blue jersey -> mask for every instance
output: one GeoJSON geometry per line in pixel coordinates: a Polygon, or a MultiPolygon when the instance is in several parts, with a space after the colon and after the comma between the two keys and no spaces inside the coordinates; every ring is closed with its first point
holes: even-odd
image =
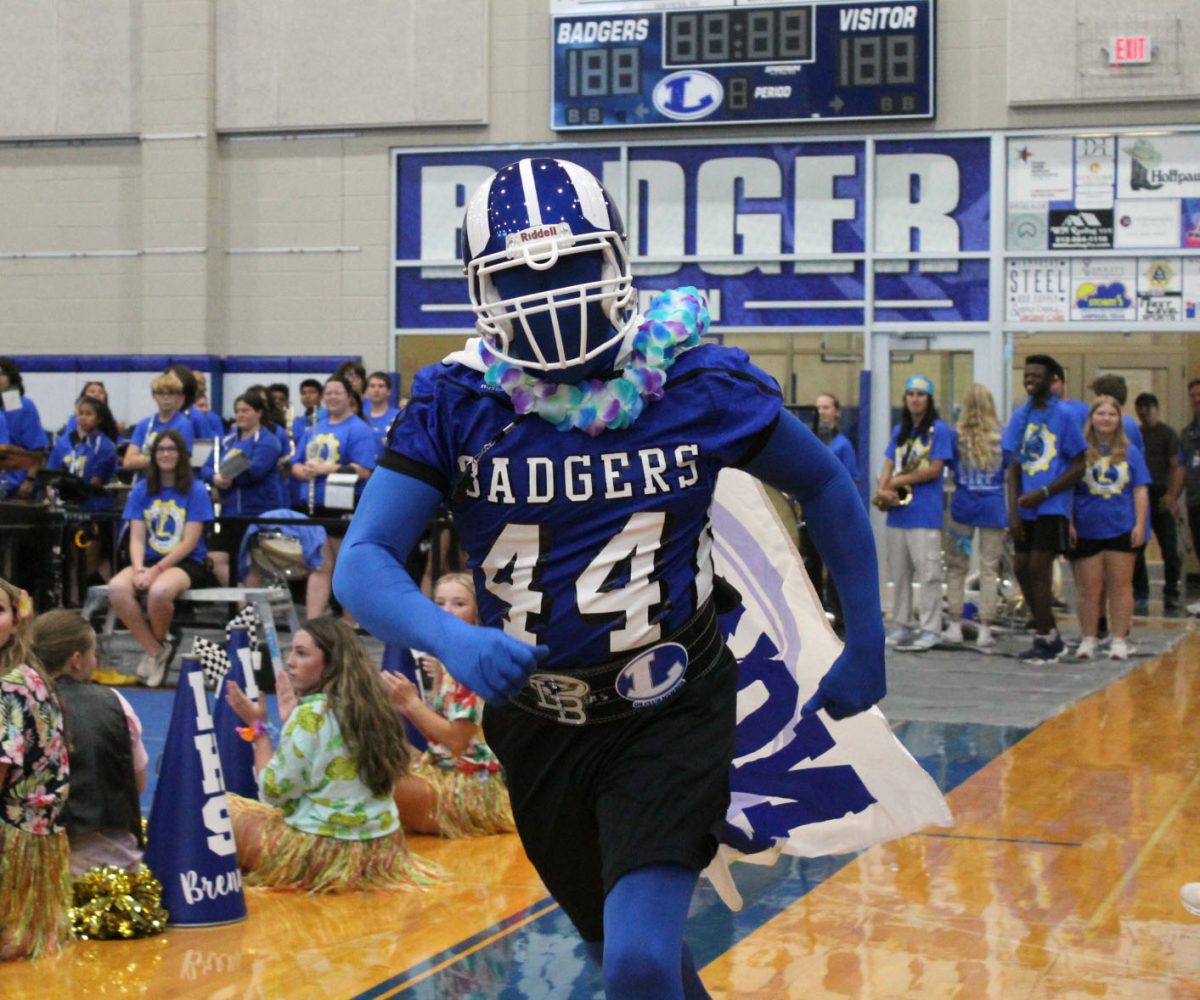
{"type": "MultiPolygon", "coordinates": [[[[220,454],[222,463],[238,455],[245,455],[250,462],[250,467],[233,478],[232,487],[221,492],[223,514],[238,515],[253,515],[280,507],[283,502],[283,490],[277,463],[283,452],[278,436],[269,429],[261,427],[250,436],[243,438],[235,431],[225,436],[221,443],[220,454]]],[[[203,472],[204,480],[212,482],[215,455],[210,455],[203,472]]]]}
{"type": "Polygon", "coordinates": [[[952,467],[956,490],[951,505],[951,516],[953,520],[965,526],[1006,528],[1008,523],[1006,510],[1005,479],[1010,457],[1002,449],[999,453],[999,463],[994,469],[986,470],[977,469],[964,461],[959,446],[958,431],[953,431],[954,456],[952,467]]]}
{"type": "Polygon", "coordinates": [[[183,438],[190,453],[194,449],[195,436],[191,419],[181,412],[177,412],[169,421],[162,422],[157,414],[147,417],[137,424],[131,437],[131,444],[136,445],[147,458],[159,433],[168,429],[176,430],[183,438]]]}
{"type": "MultiPolygon", "coordinates": [[[[143,478],[136,483],[130,493],[122,516],[126,521],[143,520],[146,526],[144,565],[152,565],[171,551],[182,542],[185,528],[189,522],[207,522],[213,520],[213,510],[205,485],[198,479],[193,480],[189,493],[185,495],[172,487],[163,487],[158,494],[149,495],[147,481],[143,478]]],[[[202,531],[199,541],[187,558],[203,562],[207,553],[202,531]]]]}
{"type": "Polygon", "coordinates": [[[1150,484],[1150,476],[1141,451],[1136,445],[1127,442],[1125,459],[1114,464],[1105,453],[1095,462],[1087,465],[1082,479],[1075,485],[1073,522],[1079,538],[1102,539],[1116,537],[1132,530],[1135,524],[1134,489],[1150,484]]]}
{"type": "MultiPolygon", "coordinates": [[[[335,424],[330,422],[328,416],[323,417],[315,426],[307,430],[297,445],[294,462],[301,464],[309,458],[345,465],[352,463],[371,469],[375,468],[378,450],[375,438],[369,426],[358,416],[353,414],[335,424]]],[[[315,505],[324,506],[326,476],[322,475],[315,480],[315,505]]],[[[306,501],[309,482],[297,480],[297,494],[302,503],[306,501]]],[[[355,498],[359,497],[365,485],[365,479],[358,479],[355,485],[355,498]]]]}
{"type": "Polygon", "coordinates": [[[399,408],[389,407],[384,414],[378,417],[372,416],[368,406],[364,410],[364,418],[371,428],[381,451],[386,445],[388,432],[395,417],[399,412],[399,408]]]}
{"type": "MultiPolygon", "coordinates": [[[[927,469],[932,461],[939,460],[949,463],[953,456],[953,448],[950,431],[947,425],[940,419],[922,436],[899,443],[900,425],[894,427],[885,455],[894,462],[895,474],[927,469]]],[[[886,522],[888,527],[903,528],[941,529],[943,522],[944,486],[940,475],[937,479],[911,487],[914,496],[909,504],[888,510],[886,522]]]]}
{"type": "MultiPolygon", "coordinates": [[[[60,469],[96,485],[106,484],[113,476],[117,466],[117,456],[115,447],[112,441],[98,431],[83,439],[77,432],[59,437],[47,463],[48,469],[60,469]]],[[[108,510],[113,506],[112,497],[98,497],[86,498],[80,505],[80,509],[90,511],[108,510]]]]}
{"type": "Polygon", "coordinates": [[[509,397],[484,385],[481,373],[461,365],[433,365],[416,375],[410,402],[394,424],[381,465],[429,483],[450,497],[450,508],[475,579],[481,621],[524,641],[549,644],[548,669],[577,670],[660,640],[688,621],[712,593],[712,569],[709,509],[720,469],[747,463],[764,444],[778,419],[783,404],[777,385],[740,351],[709,344],[684,352],[670,369],[663,398],[650,404],[630,427],[592,437],[575,430],[562,431],[533,414],[515,420],[509,397]]]}
{"type": "MultiPolygon", "coordinates": [[[[1020,494],[1050,485],[1070,467],[1074,458],[1086,450],[1081,428],[1076,416],[1065,406],[1052,398],[1045,407],[1037,408],[1027,403],[1016,410],[1003,435],[1002,448],[1021,466],[1020,494]]],[[[1071,510],[1071,491],[1066,490],[1045,499],[1035,508],[1017,508],[1022,520],[1033,520],[1042,515],[1070,516],[1071,510]]]]}

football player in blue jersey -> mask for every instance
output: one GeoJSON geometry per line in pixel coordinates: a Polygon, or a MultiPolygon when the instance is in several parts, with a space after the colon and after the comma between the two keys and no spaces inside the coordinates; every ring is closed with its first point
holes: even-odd
{"type": "Polygon", "coordinates": [[[695,288],[668,291],[639,317],[619,213],[601,183],[574,163],[540,157],[509,164],[481,186],[467,206],[462,248],[479,336],[455,355],[418,373],[348,533],[335,574],[336,595],[369,631],[387,641],[430,651],[460,682],[485,697],[484,734],[504,766],[518,828],[528,855],[602,967],[608,997],[707,997],[682,937],[697,876],[713,857],[729,798],[729,766],[735,750],[737,666],[717,627],[715,605],[728,596],[713,574],[709,510],[720,469],[737,466],[799,499],[844,600],[848,642],[803,709],[841,718],[866,710],[884,695],[884,638],[873,539],[864,507],[839,459],[783,408],[779,387],[740,351],[700,342],[708,311],[695,288]],[[442,500],[449,505],[473,574],[483,628],[472,628],[429,604],[403,567],[410,548],[442,500]]]}

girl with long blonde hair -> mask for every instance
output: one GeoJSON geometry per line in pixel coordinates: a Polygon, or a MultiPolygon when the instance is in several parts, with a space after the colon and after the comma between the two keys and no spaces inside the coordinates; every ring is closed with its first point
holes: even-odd
{"type": "Polygon", "coordinates": [[[62,709],[56,690],[32,652],[30,637],[33,609],[29,594],[0,578],[0,961],[26,957],[34,958],[55,951],[73,936],[69,910],[71,903],[69,842],[57,818],[67,795],[69,772],[62,709]]]}
{"type": "MultiPolygon", "coordinates": [[[[413,773],[400,779],[394,792],[402,824],[411,831],[450,837],[473,836],[516,831],[509,800],[498,759],[484,741],[482,731],[483,702],[476,693],[457,682],[435,659],[431,664],[435,687],[428,703],[416,685],[400,673],[382,674],[396,707],[429,741],[429,748],[416,763],[413,773]]],[[[469,572],[443,574],[434,585],[433,602],[469,625],[479,624],[473,579],[469,572]]]]}
{"type": "Polygon", "coordinates": [[[993,396],[986,386],[976,383],[969,387],[964,397],[957,427],[953,434],[954,456],[952,460],[955,488],[949,519],[943,539],[943,549],[947,570],[947,600],[951,621],[943,634],[945,642],[963,642],[963,614],[965,603],[965,582],[972,554],[978,552],[980,572],[979,620],[976,643],[983,648],[994,644],[991,625],[995,617],[999,588],[999,568],[1007,525],[1005,498],[1005,479],[1007,464],[1001,445],[1001,429],[993,396]]]}
{"type": "Polygon", "coordinates": [[[266,706],[252,702],[236,684],[229,684],[228,703],[247,725],[242,734],[253,743],[261,802],[228,795],[239,861],[248,885],[316,892],[411,889],[432,883],[437,868],[408,851],[393,795],[394,784],[407,773],[411,755],[404,730],[379,673],[352,628],[338,619],[309,619],[295,635],[287,663],[288,673],[277,678],[283,727],[277,750],[273,750],[266,725],[266,706]]]}
{"type": "Polygon", "coordinates": [[[1070,556],[1078,590],[1078,609],[1082,638],[1074,656],[1085,660],[1096,654],[1098,625],[1104,593],[1108,595],[1112,639],[1108,658],[1122,660],[1129,658],[1129,634],[1133,603],[1133,574],[1137,552],[1145,543],[1149,506],[1148,487],[1151,479],[1140,449],[1126,438],[1120,404],[1112,396],[1100,395],[1093,400],[1083,434],[1087,445],[1084,474],[1076,485],[1069,532],[1071,544],[1070,556]]]}

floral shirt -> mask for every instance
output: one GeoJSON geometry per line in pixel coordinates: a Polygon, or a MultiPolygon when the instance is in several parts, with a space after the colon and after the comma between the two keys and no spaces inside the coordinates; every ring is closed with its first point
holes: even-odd
{"type": "MultiPolygon", "coordinates": [[[[482,720],[483,702],[477,694],[459,683],[443,668],[440,672],[440,681],[433,695],[431,707],[451,722],[465,719],[479,726],[482,720]]],[[[456,759],[448,749],[431,740],[427,749],[430,762],[447,770],[456,767],[469,774],[479,772],[496,773],[500,767],[498,760],[482,738],[481,732],[477,730],[463,754],[456,759]]]]}
{"type": "Polygon", "coordinates": [[[279,744],[270,762],[258,777],[262,800],[280,808],[287,824],[304,832],[346,840],[368,840],[392,834],[400,828],[397,808],[390,793],[375,795],[358,777],[356,760],[347,748],[337,719],[322,693],[305,696],[284,725],[279,744]]]}
{"type": "Polygon", "coordinates": [[[0,677],[0,762],[10,766],[0,791],[3,822],[31,834],[45,836],[59,831],[58,813],[67,795],[69,770],[61,707],[39,674],[27,665],[19,664],[0,677]]]}

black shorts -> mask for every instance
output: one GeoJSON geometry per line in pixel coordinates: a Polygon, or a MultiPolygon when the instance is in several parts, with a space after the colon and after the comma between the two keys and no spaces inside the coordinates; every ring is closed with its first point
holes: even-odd
{"type": "Polygon", "coordinates": [[[203,562],[189,558],[174,567],[183,570],[189,578],[189,589],[199,589],[212,587],[217,584],[207,560],[203,562]]]}
{"type": "Polygon", "coordinates": [[[1141,550],[1142,546],[1132,546],[1130,539],[1130,531],[1117,536],[1101,539],[1094,539],[1078,538],[1076,546],[1068,552],[1068,559],[1077,560],[1089,558],[1106,551],[1129,553],[1133,554],[1141,550]]]}
{"type": "Polygon", "coordinates": [[[483,721],[485,739],[504,766],[513,811],[524,848],[547,887],[587,942],[602,940],[605,896],[623,875],[648,865],[676,864],[698,872],[715,856],[729,801],[729,767],[735,751],[737,664],[725,645],[720,644],[717,664],[695,680],[688,680],[675,698],[621,719],[578,727],[540,718],[510,704],[486,704],[483,721]]]}
{"type": "Polygon", "coordinates": [[[1069,519],[1062,515],[1042,515],[1033,520],[1022,520],[1024,530],[1021,538],[1014,539],[1014,548],[1017,553],[1026,554],[1032,551],[1049,552],[1060,554],[1067,552],[1069,548],[1069,519]]]}

